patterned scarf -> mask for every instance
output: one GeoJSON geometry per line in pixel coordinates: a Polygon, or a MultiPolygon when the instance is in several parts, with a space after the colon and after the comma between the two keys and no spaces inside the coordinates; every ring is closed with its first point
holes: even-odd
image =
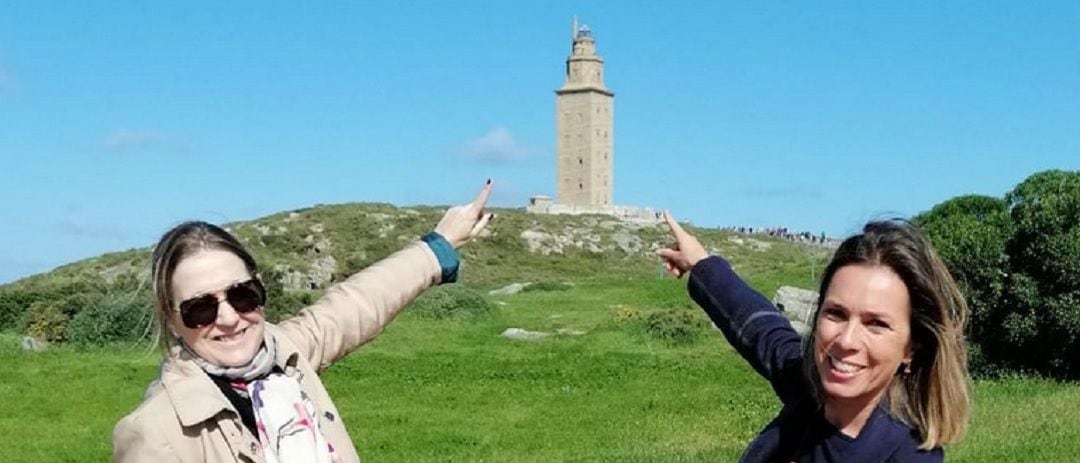
{"type": "Polygon", "coordinates": [[[319,414],[312,400],[301,388],[299,382],[293,377],[274,370],[276,349],[276,342],[269,330],[264,330],[264,342],[248,364],[237,367],[224,367],[210,363],[200,357],[178,338],[176,344],[189,354],[195,363],[209,374],[230,379],[234,389],[252,404],[262,452],[267,463],[296,462],[336,463],[340,461],[333,448],[321,431],[318,419],[319,414]]]}
{"type": "Polygon", "coordinates": [[[248,389],[255,412],[260,443],[267,463],[293,462],[336,463],[340,461],[333,448],[322,433],[318,421],[315,417],[319,416],[314,404],[295,379],[280,373],[273,373],[266,378],[249,384],[248,389]]]}

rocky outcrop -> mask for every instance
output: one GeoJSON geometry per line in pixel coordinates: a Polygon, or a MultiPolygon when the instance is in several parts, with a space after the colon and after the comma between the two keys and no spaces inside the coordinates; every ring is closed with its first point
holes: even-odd
{"type": "Polygon", "coordinates": [[[772,301],[775,306],[784,313],[787,318],[792,321],[793,327],[802,334],[809,332],[809,327],[818,299],[818,293],[814,291],[788,286],[782,286],[777,291],[775,296],[772,301]]]}

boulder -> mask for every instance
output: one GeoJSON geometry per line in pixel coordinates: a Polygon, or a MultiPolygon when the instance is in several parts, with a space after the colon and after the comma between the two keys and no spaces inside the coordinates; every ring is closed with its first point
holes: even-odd
{"type": "Polygon", "coordinates": [[[331,255],[327,255],[314,259],[311,264],[311,267],[308,273],[309,285],[309,289],[314,289],[326,287],[332,278],[337,268],[337,263],[335,258],[331,255]]]}
{"type": "Polygon", "coordinates": [[[810,331],[810,327],[805,323],[801,321],[797,320],[790,320],[793,329],[801,336],[806,336],[810,331]]]}
{"type": "Polygon", "coordinates": [[[788,286],[782,286],[777,291],[772,303],[784,313],[791,320],[796,320],[806,324],[810,322],[818,297],[818,293],[814,291],[788,286]]]}
{"type": "Polygon", "coordinates": [[[633,234],[626,230],[621,229],[613,233],[612,238],[620,249],[627,254],[636,254],[642,247],[642,240],[635,234],[633,234]]]}
{"type": "MultiPolygon", "coordinates": [[[[554,237],[551,235],[542,231],[536,230],[525,230],[519,235],[526,243],[529,252],[534,253],[538,252],[548,256],[553,251],[548,245],[548,243],[554,241],[554,237]]],[[[561,248],[557,250],[561,254],[561,248]]]]}
{"type": "Polygon", "coordinates": [[[48,346],[47,342],[36,338],[31,336],[24,336],[22,340],[21,345],[22,350],[27,351],[32,351],[36,352],[43,351],[48,346]]]}
{"type": "Polygon", "coordinates": [[[511,295],[516,294],[523,290],[529,283],[513,283],[498,289],[489,291],[488,294],[497,296],[506,295],[511,295]]]}
{"type": "Polygon", "coordinates": [[[530,341],[542,339],[550,335],[548,333],[531,331],[520,328],[508,328],[501,333],[502,336],[510,339],[530,341]]]}

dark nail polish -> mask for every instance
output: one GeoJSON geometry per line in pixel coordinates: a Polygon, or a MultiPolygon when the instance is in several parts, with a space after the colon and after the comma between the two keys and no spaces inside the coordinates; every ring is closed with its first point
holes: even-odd
{"type": "Polygon", "coordinates": [[[491,184],[491,180],[489,177],[486,181],[486,184],[490,185],[491,184]]]}

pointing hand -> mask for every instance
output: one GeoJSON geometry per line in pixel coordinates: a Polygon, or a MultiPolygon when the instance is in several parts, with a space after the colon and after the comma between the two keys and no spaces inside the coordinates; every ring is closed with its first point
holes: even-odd
{"type": "Polygon", "coordinates": [[[708,256],[707,252],[698,240],[682,228],[669,212],[665,210],[663,217],[675,239],[675,243],[669,247],[658,250],[657,254],[664,260],[667,271],[680,278],[691,269],[699,261],[708,256]]]}
{"type": "Polygon", "coordinates": [[[456,250],[479,234],[494,216],[494,214],[485,212],[485,207],[492,188],[492,183],[489,178],[487,182],[473,202],[463,205],[455,206],[448,209],[435,228],[436,232],[443,236],[456,250]]]}

